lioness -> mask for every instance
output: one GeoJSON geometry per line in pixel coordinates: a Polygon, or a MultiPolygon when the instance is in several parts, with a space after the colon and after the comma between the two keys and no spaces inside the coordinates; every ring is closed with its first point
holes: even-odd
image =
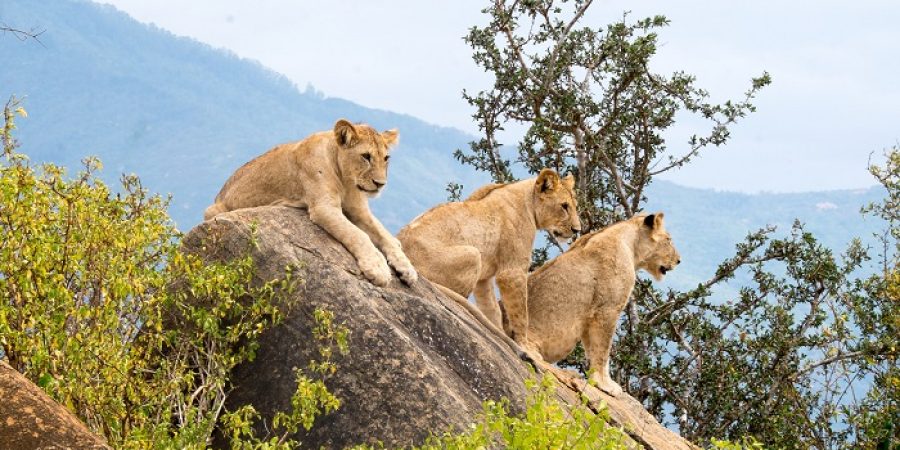
{"type": "Polygon", "coordinates": [[[670,270],[680,263],[680,256],[663,224],[663,212],[635,217],[581,237],[565,252],[531,274],[528,279],[529,335],[547,362],[559,361],[570,353],[580,339],[583,343],[590,367],[596,371],[591,375],[600,388],[614,396],[620,395],[622,389],[609,375],[609,352],[618,317],[626,305],[635,283],[637,269],[648,271],[658,282],[670,270]]]}
{"type": "Polygon", "coordinates": [[[315,133],[301,141],[278,146],[240,167],[227,181],[215,199],[215,203],[206,209],[204,216],[206,221],[218,214],[236,209],[266,205],[282,205],[309,209],[310,220],[320,226],[340,242],[353,254],[366,277],[378,286],[386,286],[393,277],[388,263],[397,271],[403,281],[409,284],[417,279],[416,271],[403,252],[400,244],[371,213],[368,206],[368,197],[376,197],[387,182],[388,150],[398,141],[398,133],[395,129],[379,132],[367,125],[355,124],[341,118],[335,124],[333,130],[315,133]]]}
{"type": "Polygon", "coordinates": [[[581,228],[574,191],[574,178],[570,175],[563,179],[553,170],[544,168],[537,177],[505,185],[496,184],[482,187],[464,201],[448,203],[435,207],[415,219],[400,231],[398,237],[416,269],[431,281],[467,298],[474,291],[478,307],[495,327],[501,327],[501,313],[494,295],[493,279],[495,278],[509,318],[508,334],[516,343],[528,349],[528,313],[526,306],[527,271],[530,264],[534,238],[538,229],[548,230],[554,239],[570,237],[581,228]]]}

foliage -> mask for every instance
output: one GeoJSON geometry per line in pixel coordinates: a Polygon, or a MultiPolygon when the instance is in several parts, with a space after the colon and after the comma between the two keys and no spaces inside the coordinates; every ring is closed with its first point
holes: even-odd
{"type": "Polygon", "coordinates": [[[711,448],[718,450],[763,450],[766,448],[759,442],[751,437],[743,438],[736,442],[730,441],[719,440],[715,438],[711,439],[711,448]]]}
{"type": "MultiPolygon", "coordinates": [[[[538,448],[547,449],[574,450],[627,449],[629,441],[624,430],[608,425],[608,415],[603,408],[598,415],[586,407],[563,407],[556,399],[556,381],[552,375],[547,374],[539,381],[531,379],[525,381],[529,392],[526,401],[526,412],[521,418],[510,414],[506,399],[499,401],[488,400],[483,403],[483,410],[478,420],[469,430],[462,432],[446,432],[440,435],[430,437],[422,446],[416,448],[422,450],[454,449],[467,450],[497,448],[529,450],[538,448]]],[[[359,446],[357,450],[373,448],[368,446],[359,446]]]]}
{"type": "Polygon", "coordinates": [[[279,412],[273,417],[272,428],[281,430],[281,434],[262,439],[256,436],[253,431],[253,423],[259,419],[259,414],[250,406],[245,406],[234,412],[225,414],[222,419],[231,435],[232,448],[248,450],[288,449],[297,447],[300,443],[287,438],[302,428],[309,431],[317,417],[334,411],[340,407],[340,400],[327,390],[324,381],[336,372],[337,366],[332,360],[335,351],[345,355],[348,351],[348,343],[349,329],[334,323],[334,314],[317,308],[314,312],[314,318],[317,324],[313,329],[313,335],[319,346],[320,361],[311,361],[307,370],[295,369],[295,377],[297,388],[291,399],[291,413],[279,412]]]}
{"type": "MultiPolygon", "coordinates": [[[[26,115],[13,98],[4,108],[3,158],[0,164],[0,298],[0,356],[118,448],[204,448],[217,424],[234,438],[232,445],[243,448],[260,441],[249,432],[252,408],[230,413],[224,410],[231,368],[254,357],[257,336],[279,321],[286,307],[277,301],[299,281],[289,269],[283,279],[262,283],[253,282],[254,262],[248,255],[229,262],[205,261],[180,249],[180,235],[166,215],[167,199],[147,193],[136,176],[123,176],[117,193],[97,178],[100,161],[87,159],[82,172],[70,179],[62,168],[48,163],[36,168],[24,155],[16,153],[13,114],[26,115]]],[[[298,371],[298,392],[292,400],[293,409],[278,416],[274,427],[284,432],[272,442],[288,449],[292,444],[285,436],[299,426],[308,427],[316,417],[337,407],[340,402],[318,382],[298,371]]],[[[332,351],[346,352],[346,331],[325,311],[316,312],[322,359],[306,370],[321,377],[333,373],[332,351]]]]}
{"type": "MultiPolygon", "coordinates": [[[[876,377],[868,402],[873,423],[883,423],[895,411],[896,400],[878,400],[892,385],[897,353],[896,302],[876,280],[859,280],[856,275],[869,261],[868,251],[856,240],[839,256],[823,245],[797,221],[786,236],[769,227],[750,233],[709,279],[685,291],[660,292],[647,281],[638,282],[617,334],[612,364],[614,378],[656,416],[694,442],[710,442],[711,438],[748,439],[754,435],[763,446],[791,448],[852,448],[870,440],[870,424],[857,424],[858,396],[866,390],[866,376],[876,377]],[[747,282],[737,293],[724,299],[715,292],[736,277],[747,282]]],[[[696,86],[694,77],[680,71],[666,77],[648,69],[657,49],[657,31],[669,23],[662,15],[633,21],[627,17],[602,29],[580,26],[591,0],[545,0],[508,2],[496,0],[485,11],[490,21],[485,27],[473,27],[466,36],[476,63],[495,76],[491,90],[465,94],[483,135],[456,156],[462,162],[489,173],[498,183],[513,180],[517,165],[534,174],[543,166],[576,173],[584,231],[591,231],[641,212],[646,202],[646,189],[656,175],[688,164],[706,148],[727,143],[730,126],[755,109],[751,100],[771,81],[767,73],[753,80],[743,99],[712,104],[706,91],[696,86]],[[708,122],[709,129],[690,138],[683,150],[670,150],[661,134],[684,115],[708,122]],[[528,127],[511,159],[498,138],[510,121],[528,127]]],[[[584,370],[583,353],[575,352],[568,361],[584,370]]],[[[896,190],[883,181],[890,194],[884,205],[896,205],[896,190]]],[[[546,248],[535,251],[535,264],[541,263],[550,253],[546,248]]],[[[875,171],[876,176],[891,172],[888,168],[875,171]]]]}
{"type": "Polygon", "coordinates": [[[862,294],[856,314],[860,319],[859,333],[869,337],[871,350],[882,349],[889,357],[879,361],[870,361],[869,369],[872,379],[872,387],[861,402],[849,408],[848,414],[860,437],[858,447],[866,449],[886,449],[891,450],[900,448],[900,365],[897,360],[900,347],[900,147],[895,146],[885,153],[886,160],[883,166],[871,165],[869,170],[888,193],[883,201],[868,205],[863,211],[881,218],[889,225],[880,236],[880,273],[860,283],[862,294]]]}
{"type": "Polygon", "coordinates": [[[644,198],[644,190],[654,176],[687,164],[705,147],[723,145],[730,136],[728,127],[756,108],[749,101],[771,80],[767,74],[754,79],[742,100],[716,104],[708,102],[709,93],[695,86],[695,77],[679,72],[667,76],[651,72],[648,65],[657,48],[657,30],[669,24],[663,15],[630,22],[627,17],[603,29],[577,26],[592,1],[578,0],[573,2],[546,0],[510,3],[498,0],[485,10],[491,20],[487,27],[472,27],[465,40],[474,48],[474,62],[495,76],[494,88],[474,95],[464,92],[464,97],[476,110],[474,116],[484,136],[472,144],[470,152],[456,151],[458,160],[490,173],[497,182],[512,181],[511,162],[502,157],[498,135],[507,120],[526,124],[528,128],[518,147],[518,161],[534,174],[544,167],[576,173],[584,226],[593,230],[638,212],[644,198]],[[661,133],[673,125],[678,113],[689,113],[710,122],[710,131],[690,137],[688,148],[677,156],[669,154],[661,133]]]}
{"type": "Polygon", "coordinates": [[[768,446],[832,448],[852,439],[848,428],[834,425],[848,420],[839,407],[851,399],[856,379],[867,367],[866,356],[878,361],[891,356],[872,346],[872,336],[854,332],[864,318],[856,314],[862,302],[851,276],[866,259],[865,251],[855,244],[840,258],[836,258],[797,223],[787,239],[770,238],[771,229],[753,233],[738,248],[735,257],[723,263],[714,278],[691,291],[660,293],[645,281],[637,287],[634,297],[639,318],[626,317],[617,339],[615,376],[628,381],[630,391],[658,416],[666,404],[676,407],[681,433],[698,440],[715,436],[736,438],[752,434],[768,446]],[[713,295],[712,286],[730,279],[738,267],[750,272],[753,284],[743,287],[735,298],[721,299],[713,295]]]}

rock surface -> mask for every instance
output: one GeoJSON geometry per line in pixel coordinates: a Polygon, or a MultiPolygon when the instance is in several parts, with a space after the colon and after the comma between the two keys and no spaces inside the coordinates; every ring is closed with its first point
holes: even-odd
{"type": "MultiPolygon", "coordinates": [[[[337,357],[338,371],[326,384],[343,402],[337,412],[318,418],[311,431],[293,436],[310,448],[342,448],[353,444],[383,442],[388,448],[421,443],[431,433],[439,433],[450,428],[466,429],[475,419],[486,399],[508,398],[514,413],[523,410],[526,391],[523,381],[533,372],[500,340],[488,332],[463,308],[437,291],[424,279],[405,287],[396,276],[387,288],[379,288],[365,280],[346,248],[309,220],[306,211],[283,207],[264,207],[229,212],[198,226],[185,237],[186,248],[213,259],[233,258],[251,252],[257,264],[257,276],[265,280],[282,277],[287,266],[299,267],[298,275],[305,280],[286,298],[288,312],[283,323],[263,333],[256,359],[237,368],[233,374],[234,388],[228,400],[229,410],[250,403],[270,422],[275,412],[290,410],[290,398],[295,388],[293,369],[306,367],[318,354],[312,338],[312,311],[320,307],[334,312],[336,321],[350,328],[349,355],[337,357]]],[[[541,365],[560,379],[560,398],[577,406],[579,388],[597,405],[603,399],[609,406],[612,420],[624,426],[629,435],[649,449],[697,448],[661,426],[631,397],[611,398],[555,367],[541,365]]]]}
{"type": "Polygon", "coordinates": [[[109,449],[103,440],[89,431],[87,427],[65,408],[50,398],[39,388],[7,364],[0,360],[0,448],[21,450],[38,449],[109,449]]]}

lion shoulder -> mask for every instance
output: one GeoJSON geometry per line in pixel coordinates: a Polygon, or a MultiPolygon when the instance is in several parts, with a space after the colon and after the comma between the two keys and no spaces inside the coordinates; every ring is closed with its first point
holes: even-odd
{"type": "Polygon", "coordinates": [[[506,186],[506,184],[493,183],[495,184],[489,184],[481,187],[476,190],[468,197],[463,201],[470,202],[477,201],[483,199],[493,192],[506,186]]]}

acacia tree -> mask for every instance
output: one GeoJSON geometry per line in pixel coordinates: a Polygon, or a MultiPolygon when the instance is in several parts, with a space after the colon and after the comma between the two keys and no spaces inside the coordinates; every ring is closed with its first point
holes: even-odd
{"type": "MultiPolygon", "coordinates": [[[[616,337],[612,367],[615,379],[662,421],[678,428],[689,440],[705,441],[713,437],[740,438],[751,434],[767,444],[792,448],[833,448],[861,439],[861,431],[847,426],[854,381],[873,367],[895,359],[897,348],[872,341],[871,335],[855,333],[866,308],[885,310],[887,299],[862,295],[860,283],[850,277],[868,258],[858,241],[838,258],[796,223],[787,237],[776,239],[772,227],[752,232],[710,279],[689,292],[659,292],[647,282],[638,283],[616,337]],[[752,285],[743,287],[736,299],[720,299],[711,294],[715,286],[732,279],[740,271],[749,272],[752,285]]],[[[664,16],[631,21],[627,15],[607,27],[593,28],[581,24],[592,0],[541,0],[519,1],[494,0],[484,11],[491,20],[485,27],[472,27],[465,38],[478,65],[494,75],[494,86],[474,94],[464,91],[463,96],[471,104],[482,135],[467,151],[456,151],[458,160],[490,174],[496,182],[512,182],[516,165],[534,173],[545,167],[577,174],[581,219],[586,231],[595,230],[640,212],[646,199],[645,189],[656,175],[684,166],[706,149],[727,143],[730,126],[754,110],[752,99],[770,80],[767,73],[753,79],[743,98],[718,104],[709,101],[708,92],[696,86],[694,77],[681,71],[666,76],[649,70],[649,62],[657,50],[657,31],[669,24],[664,16]],[[692,136],[685,145],[669,148],[662,135],[682,113],[707,121],[708,129],[692,136]],[[528,127],[513,153],[498,138],[510,122],[528,127]]],[[[576,351],[568,361],[584,370],[583,357],[576,351]]],[[[537,263],[548,253],[536,252],[537,263]]]]}

